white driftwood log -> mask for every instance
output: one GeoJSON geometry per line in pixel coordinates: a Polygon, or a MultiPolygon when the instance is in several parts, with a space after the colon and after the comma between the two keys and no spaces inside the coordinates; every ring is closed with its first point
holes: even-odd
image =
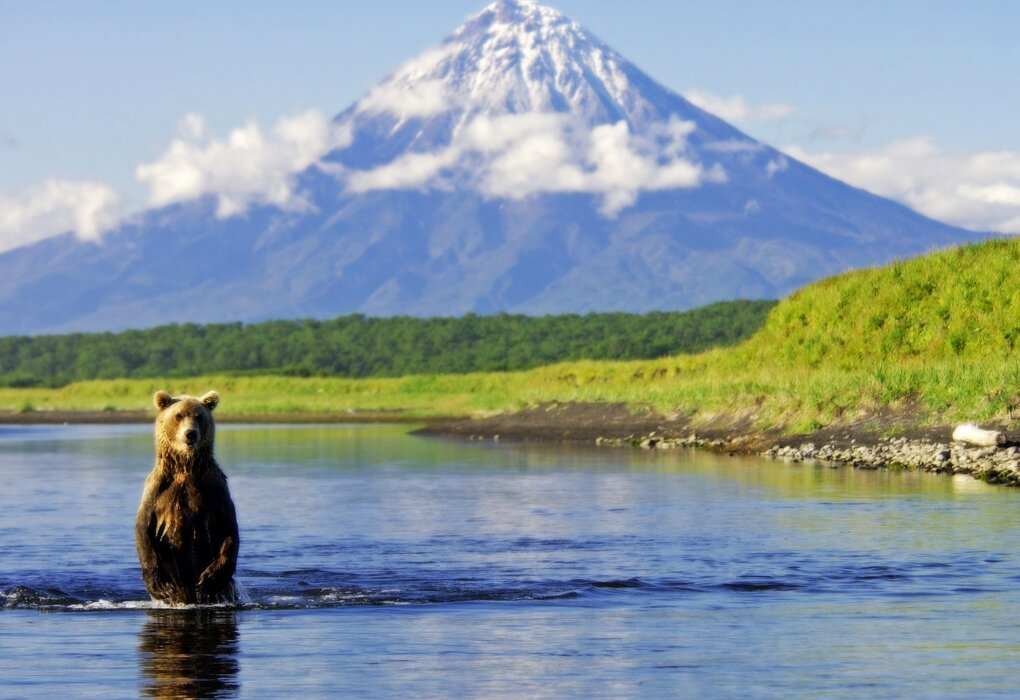
{"type": "Polygon", "coordinates": [[[998,446],[1006,443],[1006,437],[1001,431],[985,430],[973,424],[967,423],[958,426],[954,431],[952,437],[954,441],[966,443],[977,446],[998,446]]]}

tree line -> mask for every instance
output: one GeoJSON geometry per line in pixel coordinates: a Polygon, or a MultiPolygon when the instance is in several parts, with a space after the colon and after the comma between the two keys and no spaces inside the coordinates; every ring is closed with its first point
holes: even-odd
{"type": "Polygon", "coordinates": [[[312,376],[372,377],[519,370],[562,361],[583,359],[608,360],[648,359],[733,344],[748,337],[761,327],[774,301],[737,301],[716,303],[685,312],[569,314],[537,317],[506,314],[427,318],[405,317],[374,318],[356,314],[328,320],[280,320],[255,323],[177,324],[119,332],[0,337],[0,387],[59,386],[79,380],[192,376],[211,373],[254,373],[312,376]]]}

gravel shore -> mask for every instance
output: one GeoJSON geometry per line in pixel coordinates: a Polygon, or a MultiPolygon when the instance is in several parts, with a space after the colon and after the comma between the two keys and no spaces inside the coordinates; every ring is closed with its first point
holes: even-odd
{"type": "MultiPolygon", "coordinates": [[[[882,438],[877,444],[841,444],[807,442],[797,445],[776,444],[759,453],[763,457],[791,462],[812,462],[843,465],[859,469],[879,469],[888,468],[918,470],[946,474],[965,474],[986,482],[1020,487],[1020,446],[1008,443],[998,447],[975,447],[953,442],[938,442],[926,439],[910,439],[903,437],[882,438]]],[[[744,438],[700,438],[695,434],[680,438],[666,438],[652,434],[643,437],[613,438],[597,438],[596,444],[604,446],[630,446],[648,449],[700,448],[733,453],[746,453],[744,438]]]]}
{"type": "Polygon", "coordinates": [[[1020,485],[1020,446],[1009,444],[997,447],[974,447],[959,443],[944,443],[902,438],[890,438],[876,445],[857,445],[846,448],[825,444],[817,446],[811,443],[795,446],[774,446],[762,454],[766,457],[796,461],[813,460],[824,462],[845,464],[860,469],[903,468],[950,474],[966,474],[983,481],[1014,486],[1020,485]]]}

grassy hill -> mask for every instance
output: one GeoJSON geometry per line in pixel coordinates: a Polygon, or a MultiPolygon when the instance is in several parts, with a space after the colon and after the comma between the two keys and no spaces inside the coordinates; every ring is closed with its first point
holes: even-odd
{"type": "Polygon", "coordinates": [[[1006,422],[1020,406],[1020,366],[1014,350],[1020,321],[1020,241],[998,240],[946,251],[884,267],[847,273],[806,287],[775,306],[761,330],[740,346],[652,360],[562,362],[525,371],[442,375],[427,374],[387,379],[209,376],[195,378],[79,383],[55,390],[0,389],[0,408],[146,408],[152,392],[159,388],[197,393],[215,387],[224,393],[223,410],[244,413],[306,411],[323,413],[359,409],[396,410],[412,416],[446,415],[511,410],[548,401],[614,401],[692,416],[698,421],[736,420],[803,433],[831,424],[859,421],[879,416],[917,422],[950,422],[964,419],[1006,422]]]}
{"type": "Polygon", "coordinates": [[[808,286],[794,293],[774,310],[764,328],[750,341],[744,351],[759,359],[774,363],[820,367],[860,368],[882,362],[1011,362],[1020,339],[1020,245],[1014,240],[995,240],[948,250],[885,267],[845,273],[808,286]]]}

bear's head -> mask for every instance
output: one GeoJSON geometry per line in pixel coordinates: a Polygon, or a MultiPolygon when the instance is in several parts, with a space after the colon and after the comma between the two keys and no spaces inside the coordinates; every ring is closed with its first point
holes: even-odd
{"type": "Polygon", "coordinates": [[[219,401],[219,395],[214,391],[210,391],[197,398],[186,395],[175,397],[164,391],[159,391],[154,394],[153,401],[159,412],[156,419],[156,449],[164,454],[172,454],[187,460],[203,453],[211,453],[215,428],[212,413],[219,401]]]}

